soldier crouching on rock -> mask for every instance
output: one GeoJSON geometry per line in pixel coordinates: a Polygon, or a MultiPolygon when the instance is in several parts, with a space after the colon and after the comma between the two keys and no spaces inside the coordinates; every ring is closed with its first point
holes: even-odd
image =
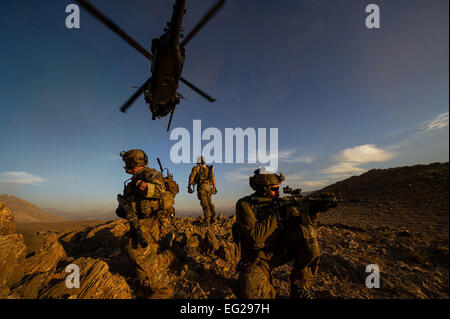
{"type": "Polygon", "coordinates": [[[126,239],[124,250],[134,265],[138,280],[145,289],[150,290],[151,298],[157,299],[173,297],[173,288],[170,287],[167,269],[175,258],[173,252],[167,249],[161,252],[160,241],[170,230],[170,217],[173,213],[174,195],[165,189],[164,179],[161,173],[154,169],[147,167],[149,157],[141,150],[131,150],[126,152],[121,152],[120,155],[125,163],[125,171],[132,176],[129,183],[125,184],[123,195],[117,195],[119,205],[115,213],[121,218],[126,218],[130,225],[130,230],[126,239]]]}
{"type": "Polygon", "coordinates": [[[188,192],[193,193],[194,192],[192,188],[193,185],[197,185],[197,196],[200,201],[204,216],[203,222],[204,226],[208,226],[216,221],[216,214],[215,207],[212,202],[211,198],[212,194],[216,194],[217,193],[215,177],[213,171],[213,166],[205,165],[205,160],[203,156],[199,156],[197,160],[197,165],[193,167],[191,173],[189,177],[188,192]]]}
{"type": "Polygon", "coordinates": [[[233,237],[237,236],[241,251],[241,260],[238,267],[239,273],[239,297],[247,299],[270,299],[276,297],[276,290],[273,283],[271,272],[273,268],[294,261],[293,268],[290,276],[291,298],[313,298],[309,291],[311,278],[317,271],[320,254],[316,234],[310,218],[306,213],[300,212],[294,208],[281,207],[279,199],[279,184],[285,179],[283,174],[278,175],[268,172],[262,172],[258,168],[250,178],[250,186],[256,193],[240,199],[236,205],[236,222],[233,226],[233,237]],[[294,222],[284,223],[281,216],[286,213],[286,209],[296,210],[296,215],[300,217],[294,222]]]}

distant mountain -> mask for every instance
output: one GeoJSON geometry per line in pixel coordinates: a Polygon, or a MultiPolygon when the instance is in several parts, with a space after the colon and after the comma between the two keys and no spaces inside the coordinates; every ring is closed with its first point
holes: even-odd
{"type": "Polygon", "coordinates": [[[16,223],[22,223],[53,222],[61,222],[66,220],[63,218],[49,214],[41,210],[39,207],[17,197],[6,194],[0,194],[0,202],[3,202],[12,212],[14,216],[16,223]]]}
{"type": "Polygon", "coordinates": [[[354,176],[326,187],[317,192],[333,192],[339,198],[346,200],[362,200],[381,204],[386,203],[394,203],[401,204],[403,207],[419,211],[430,208],[448,213],[449,205],[448,197],[449,187],[449,162],[444,163],[436,163],[425,165],[418,165],[384,169],[373,169],[359,176],[354,176]]]}

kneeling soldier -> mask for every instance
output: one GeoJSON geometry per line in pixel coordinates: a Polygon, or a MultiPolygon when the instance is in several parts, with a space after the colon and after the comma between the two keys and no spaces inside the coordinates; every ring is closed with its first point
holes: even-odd
{"type": "Polygon", "coordinates": [[[271,272],[273,268],[287,263],[294,260],[293,269],[290,276],[291,288],[291,298],[310,298],[309,288],[312,275],[316,273],[320,254],[315,232],[310,217],[306,213],[297,211],[293,206],[287,209],[296,211],[296,222],[283,222],[282,215],[286,213],[286,207],[280,207],[279,196],[279,184],[285,179],[283,174],[278,175],[268,172],[266,173],[256,169],[254,176],[250,177],[250,187],[256,191],[252,195],[239,199],[236,205],[236,222],[233,226],[233,237],[237,237],[241,250],[241,260],[238,268],[239,272],[239,290],[241,298],[250,299],[267,299],[276,297],[276,290],[273,283],[271,272]]]}

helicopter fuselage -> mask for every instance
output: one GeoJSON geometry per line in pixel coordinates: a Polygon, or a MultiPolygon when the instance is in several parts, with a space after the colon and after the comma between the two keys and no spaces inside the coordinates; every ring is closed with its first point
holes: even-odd
{"type": "Polygon", "coordinates": [[[159,38],[153,39],[151,49],[153,57],[151,68],[152,77],[149,86],[145,92],[145,98],[153,115],[153,119],[163,117],[170,113],[180,101],[181,96],[178,92],[178,87],[185,58],[185,50],[179,43],[182,26],[182,22],[185,11],[185,4],[186,0],[177,0],[174,7],[172,18],[165,33],[159,38]]]}

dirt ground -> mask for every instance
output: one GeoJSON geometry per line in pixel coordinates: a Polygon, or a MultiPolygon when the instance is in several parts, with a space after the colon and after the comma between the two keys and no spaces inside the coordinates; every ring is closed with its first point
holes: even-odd
{"type": "MultiPolygon", "coordinates": [[[[396,207],[381,207],[363,203],[345,203],[321,216],[317,227],[322,256],[318,274],[314,282],[313,288],[318,298],[449,298],[449,278],[448,261],[449,239],[448,235],[449,219],[448,211],[424,212],[420,214],[396,207]],[[367,288],[365,283],[367,275],[366,266],[370,264],[378,265],[380,273],[380,288],[367,288]]],[[[288,295],[288,279],[289,265],[275,270],[274,276],[282,298],[288,295]]]]}

